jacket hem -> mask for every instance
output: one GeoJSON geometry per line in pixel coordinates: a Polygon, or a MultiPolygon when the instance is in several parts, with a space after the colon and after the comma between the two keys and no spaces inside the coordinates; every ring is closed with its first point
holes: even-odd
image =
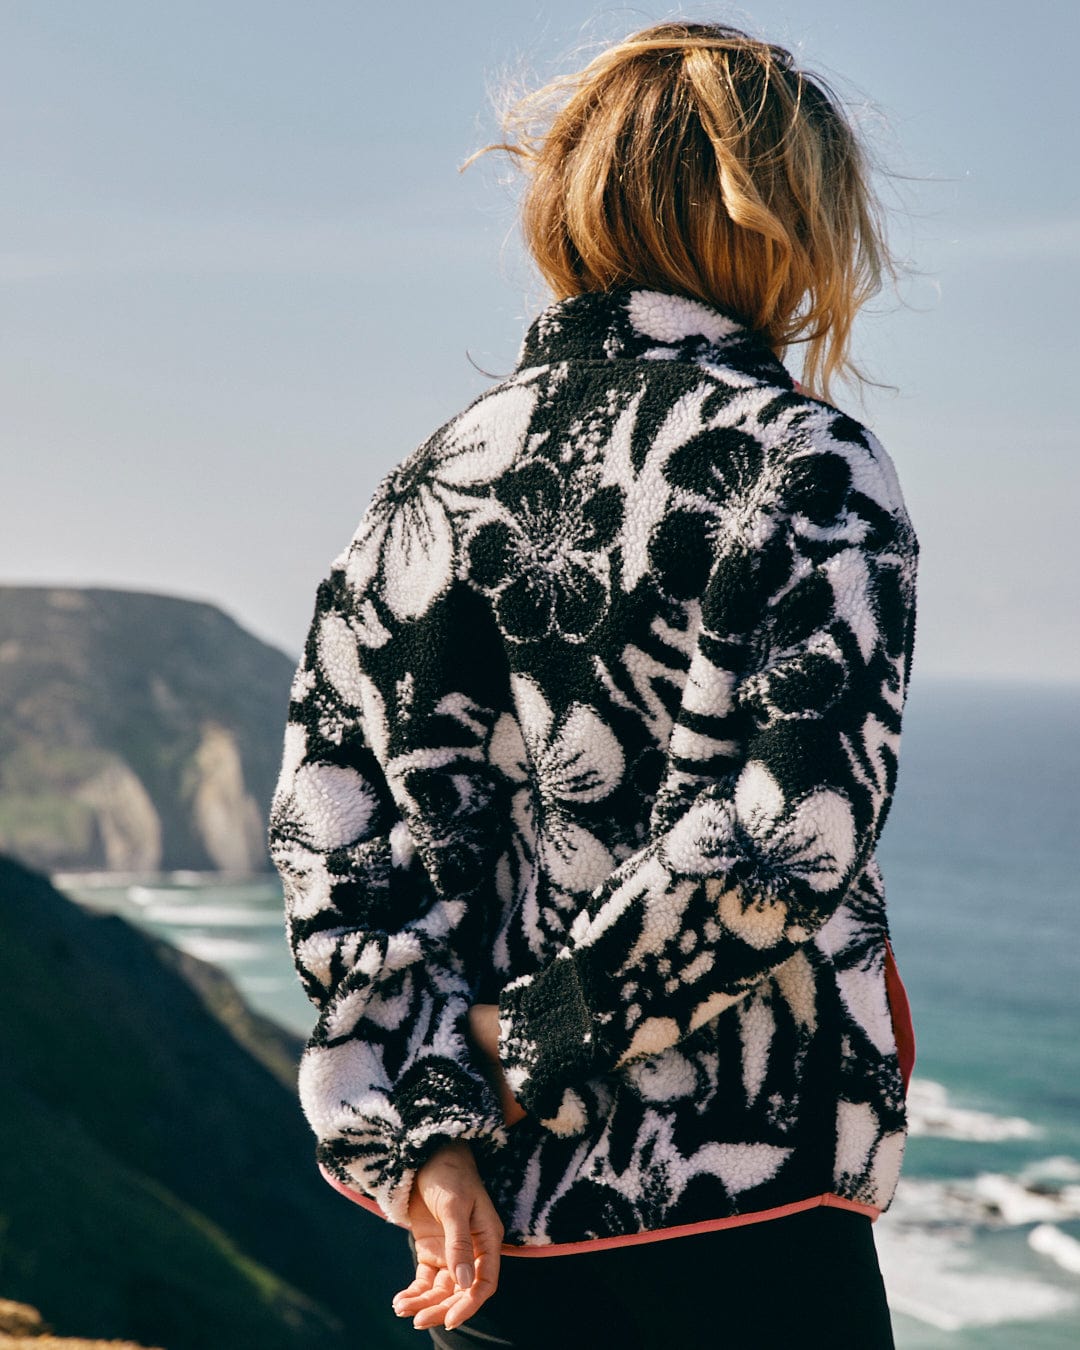
{"type": "MultiPolygon", "coordinates": [[[[874,1223],[883,1210],[879,1207],[852,1200],[828,1191],[802,1200],[760,1211],[675,1226],[577,1242],[540,1245],[501,1243],[501,1256],[539,1257],[599,1251],[616,1247],[658,1241],[771,1220],[820,1206],[842,1208],[866,1215],[874,1223]]],[[[376,1201],[345,1185],[319,1163],[319,1169],[326,1181],[349,1199],[386,1221],[391,1222],[376,1201]]]]}

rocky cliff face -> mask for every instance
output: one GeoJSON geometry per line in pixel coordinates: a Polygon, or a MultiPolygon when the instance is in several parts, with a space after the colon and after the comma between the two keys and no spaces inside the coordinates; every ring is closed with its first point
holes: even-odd
{"type": "MultiPolygon", "coordinates": [[[[94,913],[65,898],[42,876],[0,857],[0,1292],[38,1310],[60,1337],[115,1338],[176,1350],[332,1350],[416,1345],[416,1332],[393,1317],[389,1298],[413,1277],[405,1235],[347,1201],[326,1185],[315,1166],[313,1137],[296,1099],[295,1076],[301,1041],[247,1007],[231,980],[218,969],[145,934],[118,916],[94,913]]],[[[45,1335],[44,1326],[23,1325],[16,1342],[45,1335]]]]}
{"type": "Polygon", "coordinates": [[[251,636],[215,606],[168,596],[99,588],[26,587],[0,587],[0,849],[46,870],[99,869],[140,872],[179,868],[243,873],[268,869],[264,823],[279,765],[293,659],[251,636]]]}

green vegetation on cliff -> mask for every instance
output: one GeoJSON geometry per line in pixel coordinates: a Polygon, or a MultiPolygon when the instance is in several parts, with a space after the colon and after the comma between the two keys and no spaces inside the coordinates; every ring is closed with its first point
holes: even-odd
{"type": "Polygon", "coordinates": [[[416,1346],[416,1333],[388,1312],[389,1297],[412,1276],[404,1234],[345,1201],[324,1182],[315,1166],[313,1137],[295,1098],[295,1069],[301,1042],[247,1007],[226,975],[141,932],[118,916],[94,914],[59,894],[44,877],[0,857],[0,1295],[35,1305],[60,1334],[128,1338],[177,1350],[343,1350],[347,1346],[416,1346]]]}

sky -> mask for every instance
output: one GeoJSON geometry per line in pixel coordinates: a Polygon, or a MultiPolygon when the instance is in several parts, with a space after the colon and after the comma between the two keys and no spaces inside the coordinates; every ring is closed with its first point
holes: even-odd
{"type": "Polygon", "coordinates": [[[779,0],[681,9],[497,0],[376,6],[357,0],[198,0],[151,5],[139,0],[0,0],[0,289],[0,452],[4,460],[0,583],[103,584],[215,602],[252,632],[297,656],[321,579],[354,532],[378,480],[446,419],[514,365],[524,329],[547,300],[516,239],[514,170],[494,155],[459,173],[468,154],[498,136],[495,102],[504,90],[577,68],[607,42],[673,15],[730,22],[787,47],[844,95],[883,168],[879,180],[905,277],[859,321],[856,352],[881,387],[836,398],[880,437],[895,463],[921,546],[915,674],[1080,681],[1080,573],[1074,543],[1080,484],[1072,390],[1077,384],[1080,214],[1074,55],[1080,45],[1080,7],[1068,0],[1005,4],[992,0],[779,0]]]}

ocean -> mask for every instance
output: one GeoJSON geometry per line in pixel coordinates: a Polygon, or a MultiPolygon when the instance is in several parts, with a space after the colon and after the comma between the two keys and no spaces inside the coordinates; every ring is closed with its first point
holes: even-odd
{"type": "MultiPolygon", "coordinates": [[[[898,788],[880,846],[895,956],[912,1004],[918,1054],[910,1094],[911,1131],[898,1195],[874,1228],[900,1350],[1075,1350],[1080,1344],[1080,820],[1080,687],[921,679],[915,674],[906,712],[898,788]]],[[[280,889],[273,878],[238,881],[191,872],[154,877],[57,876],[56,884],[84,904],[120,912],[183,948],[228,970],[252,1005],[306,1036],[315,1016],[296,979],[284,941],[280,889]]]]}

